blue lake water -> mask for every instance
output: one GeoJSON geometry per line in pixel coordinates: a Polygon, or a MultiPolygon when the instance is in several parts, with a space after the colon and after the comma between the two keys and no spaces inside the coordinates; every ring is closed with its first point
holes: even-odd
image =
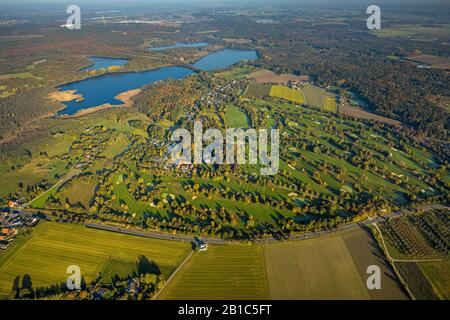
{"type": "Polygon", "coordinates": [[[116,96],[123,92],[139,88],[145,85],[153,83],[162,80],[166,80],[170,78],[175,79],[182,79],[194,72],[190,69],[182,67],[168,67],[160,69],[142,72],[116,73],[110,74],[106,74],[99,76],[61,86],[60,90],[64,91],[69,90],[75,90],[83,96],[84,100],[79,102],[75,100],[63,103],[68,107],[59,112],[59,114],[68,115],[72,115],[80,110],[108,103],[114,105],[120,105],[124,102],[115,99],[116,96]]]}
{"type": "MultiPolygon", "coordinates": [[[[59,112],[60,115],[72,115],[76,113],[80,110],[102,105],[108,103],[112,105],[120,105],[124,103],[114,98],[121,93],[138,88],[158,81],[170,79],[182,79],[195,72],[189,68],[173,66],[149,71],[139,72],[115,73],[109,73],[80,81],[67,84],[59,87],[60,91],[75,90],[77,94],[81,94],[85,98],[81,101],[75,100],[63,103],[68,107],[59,112]]],[[[199,69],[206,71],[224,69],[243,60],[254,60],[258,58],[256,51],[248,50],[239,50],[225,49],[220,51],[212,53],[198,61],[194,66],[199,69]]]]}
{"type": "Polygon", "coordinates": [[[196,62],[193,66],[204,71],[208,71],[228,68],[228,67],[238,63],[239,62],[245,60],[254,60],[258,59],[257,51],[251,50],[244,50],[224,49],[210,54],[196,62]]]}
{"type": "Polygon", "coordinates": [[[87,71],[98,70],[103,68],[107,68],[111,66],[122,66],[126,65],[129,61],[130,60],[117,58],[96,57],[90,57],[90,58],[94,63],[94,64],[85,68],[81,69],[81,71],[87,71]]]}
{"type": "Polygon", "coordinates": [[[185,48],[200,47],[204,47],[210,45],[206,42],[178,42],[173,45],[162,46],[156,47],[151,47],[147,49],[150,51],[161,51],[179,48],[185,48]]]}

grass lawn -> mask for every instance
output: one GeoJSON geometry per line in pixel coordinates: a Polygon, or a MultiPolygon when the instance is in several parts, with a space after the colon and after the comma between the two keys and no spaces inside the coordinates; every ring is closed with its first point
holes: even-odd
{"type": "Polygon", "coordinates": [[[302,92],[283,86],[272,86],[270,92],[270,96],[275,97],[276,97],[290,101],[298,104],[302,104],[305,103],[305,98],[302,92]]]}
{"type": "Polygon", "coordinates": [[[237,107],[233,105],[228,105],[226,106],[225,115],[225,119],[229,128],[244,128],[249,126],[249,125],[246,114],[237,107]]]}
{"type": "Polygon", "coordinates": [[[159,299],[194,299],[198,300],[207,299],[264,299],[268,298],[262,253],[262,246],[228,245],[210,245],[207,252],[196,252],[183,268],[177,274],[160,295],[159,299]]]}
{"type": "Polygon", "coordinates": [[[109,143],[107,147],[104,152],[105,157],[109,159],[113,159],[116,156],[121,153],[128,147],[129,143],[130,143],[128,139],[124,134],[120,134],[113,140],[109,141],[109,143]]]}
{"type": "Polygon", "coordinates": [[[55,283],[65,282],[67,278],[66,270],[69,265],[78,265],[81,269],[82,274],[87,282],[94,278],[107,267],[111,259],[136,263],[140,256],[145,256],[149,261],[153,261],[160,269],[167,268],[174,268],[181,262],[191,249],[190,244],[186,243],[167,241],[138,237],[87,228],[77,225],[60,224],[49,222],[41,222],[34,230],[30,239],[24,242],[12,251],[8,250],[0,254],[0,292],[10,293],[13,280],[18,276],[22,277],[28,273],[31,277],[34,287],[51,285],[55,283]],[[7,258],[2,262],[3,254],[8,254],[7,258]]]}

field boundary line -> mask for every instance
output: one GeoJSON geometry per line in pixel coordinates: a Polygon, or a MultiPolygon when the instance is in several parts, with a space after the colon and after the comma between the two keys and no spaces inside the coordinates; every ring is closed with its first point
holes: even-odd
{"type": "Polygon", "coordinates": [[[408,294],[411,298],[412,300],[416,300],[415,296],[412,293],[408,286],[406,281],[402,278],[400,273],[395,265],[395,263],[390,255],[390,254],[385,243],[383,235],[380,228],[378,226],[376,222],[373,225],[378,232],[383,246],[383,251],[384,251],[388,261],[394,271],[395,274],[398,278],[408,294]]]}
{"type": "Polygon", "coordinates": [[[163,286],[151,299],[152,300],[156,300],[159,296],[165,289],[167,286],[175,276],[184,266],[187,262],[192,256],[195,252],[193,249],[189,254],[177,268],[169,277],[163,286]]]}

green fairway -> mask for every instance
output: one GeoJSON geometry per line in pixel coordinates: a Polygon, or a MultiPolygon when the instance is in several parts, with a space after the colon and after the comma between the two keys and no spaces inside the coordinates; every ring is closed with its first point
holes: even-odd
{"type": "Polygon", "coordinates": [[[173,270],[189,252],[191,247],[189,243],[174,242],[144,238],[86,228],[78,225],[70,225],[47,222],[41,222],[36,228],[28,241],[23,241],[22,245],[15,248],[13,252],[9,250],[0,253],[0,292],[10,293],[12,284],[16,277],[22,277],[28,273],[31,277],[34,287],[51,285],[57,283],[65,282],[67,278],[66,270],[69,265],[78,265],[81,269],[82,275],[87,282],[93,279],[106,268],[110,272],[119,269],[111,267],[111,259],[124,262],[129,266],[136,264],[141,256],[152,262],[161,270],[173,270]],[[1,258],[4,254],[8,255],[5,260],[1,258]]]}
{"type": "Polygon", "coordinates": [[[276,97],[290,101],[298,104],[302,104],[305,103],[305,98],[302,92],[283,86],[272,86],[271,90],[270,91],[270,96],[275,97],[276,97]]]}
{"type": "Polygon", "coordinates": [[[262,248],[259,246],[225,245],[216,246],[210,245],[208,251],[195,253],[187,263],[167,286],[161,294],[159,299],[264,299],[268,298],[264,269],[264,264],[262,256],[262,248]]]}
{"type": "Polygon", "coordinates": [[[232,105],[227,105],[225,111],[225,119],[229,128],[244,128],[249,126],[249,125],[246,114],[237,107],[232,105]]]}

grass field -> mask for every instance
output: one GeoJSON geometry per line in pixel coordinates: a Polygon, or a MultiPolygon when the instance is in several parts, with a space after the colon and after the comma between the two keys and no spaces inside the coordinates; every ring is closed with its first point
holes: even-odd
{"type": "Polygon", "coordinates": [[[158,299],[265,299],[269,297],[266,285],[264,270],[264,263],[262,255],[262,248],[258,246],[224,245],[216,246],[210,245],[208,251],[195,253],[183,268],[179,272],[167,286],[158,299]]]}
{"type": "Polygon", "coordinates": [[[422,262],[418,264],[425,276],[432,285],[434,290],[437,292],[441,299],[450,300],[450,260],[445,260],[438,262],[422,262]]]}
{"type": "Polygon", "coordinates": [[[254,98],[262,98],[266,97],[270,95],[271,87],[270,85],[264,84],[255,83],[251,83],[248,87],[245,93],[246,98],[247,97],[254,98]]]}
{"type": "Polygon", "coordinates": [[[413,296],[418,300],[437,300],[439,299],[438,295],[434,292],[433,287],[426,277],[417,263],[409,262],[395,262],[395,265],[401,276],[404,281],[406,282],[409,289],[413,296]]]}
{"type": "Polygon", "coordinates": [[[336,102],[336,98],[335,98],[331,96],[325,96],[323,101],[322,108],[323,109],[327,111],[336,112],[337,110],[336,102]]]}
{"type": "Polygon", "coordinates": [[[237,107],[232,105],[228,105],[226,106],[225,115],[225,119],[229,128],[244,128],[249,126],[249,125],[246,114],[237,107]]]}
{"type": "Polygon", "coordinates": [[[269,245],[265,248],[265,260],[271,297],[273,299],[405,299],[406,297],[396,282],[392,280],[393,275],[387,268],[383,259],[378,258],[378,248],[373,248],[369,236],[364,232],[360,230],[337,236],[328,236],[300,242],[269,245]],[[382,289],[377,292],[372,292],[366,288],[367,267],[373,264],[379,265],[382,270],[382,289]]]}
{"type": "Polygon", "coordinates": [[[302,104],[305,103],[305,98],[302,92],[283,86],[272,86],[270,92],[270,96],[275,97],[276,97],[290,101],[298,104],[302,104]]]}
{"type": "Polygon", "coordinates": [[[318,87],[311,84],[306,84],[302,86],[302,90],[303,90],[305,96],[306,104],[318,108],[322,108],[323,103],[325,95],[325,91],[322,89],[318,87]]]}
{"type": "Polygon", "coordinates": [[[120,205],[124,204],[128,206],[128,210],[124,210],[133,214],[135,213],[140,215],[146,212],[150,212],[152,208],[150,206],[143,202],[135,200],[129,192],[127,186],[123,181],[123,175],[121,174],[116,177],[114,185],[114,192],[116,196],[116,204],[120,205]]]}
{"type": "Polygon", "coordinates": [[[32,78],[37,80],[41,80],[43,78],[35,76],[28,72],[24,72],[22,73],[6,74],[0,75],[0,80],[17,79],[21,79],[32,78]]]}
{"type": "Polygon", "coordinates": [[[109,159],[113,159],[116,156],[124,151],[130,143],[127,137],[123,134],[119,134],[114,140],[110,141],[108,146],[107,147],[104,152],[105,157],[109,159]]]}
{"type": "Polygon", "coordinates": [[[90,203],[93,195],[94,194],[94,190],[97,185],[97,181],[93,179],[89,181],[83,181],[75,183],[68,191],[68,199],[71,204],[75,204],[79,202],[86,208],[89,208],[90,203]]]}
{"type": "Polygon", "coordinates": [[[446,24],[439,26],[433,27],[417,25],[405,24],[403,25],[393,25],[386,27],[384,27],[380,30],[373,31],[374,34],[380,37],[407,37],[428,38],[432,36],[437,37],[445,37],[450,35],[450,24],[446,24]]]}
{"type": "Polygon", "coordinates": [[[0,292],[10,293],[13,280],[18,276],[22,277],[28,273],[31,277],[34,287],[45,286],[66,281],[67,277],[66,270],[69,265],[78,265],[86,281],[93,279],[109,265],[112,259],[124,261],[130,265],[138,262],[139,256],[145,256],[149,261],[153,261],[161,270],[174,269],[184,258],[190,250],[190,244],[144,238],[86,228],[78,225],[70,225],[47,222],[41,222],[35,229],[31,237],[25,241],[13,251],[8,250],[0,253],[0,292]],[[5,260],[1,258],[4,254],[8,255],[5,260]]]}
{"type": "Polygon", "coordinates": [[[280,244],[268,246],[265,250],[265,262],[267,266],[268,282],[272,299],[369,299],[370,297],[360,276],[349,252],[342,238],[327,238],[295,243],[280,244]]]}
{"type": "Polygon", "coordinates": [[[211,245],[207,252],[199,252],[194,255],[167,286],[161,294],[160,299],[261,299],[265,298],[276,299],[408,299],[371,236],[361,229],[335,235],[302,241],[249,246],[231,245],[223,246],[211,245]],[[367,269],[369,265],[380,265],[382,289],[373,291],[366,289],[367,269]]]}

